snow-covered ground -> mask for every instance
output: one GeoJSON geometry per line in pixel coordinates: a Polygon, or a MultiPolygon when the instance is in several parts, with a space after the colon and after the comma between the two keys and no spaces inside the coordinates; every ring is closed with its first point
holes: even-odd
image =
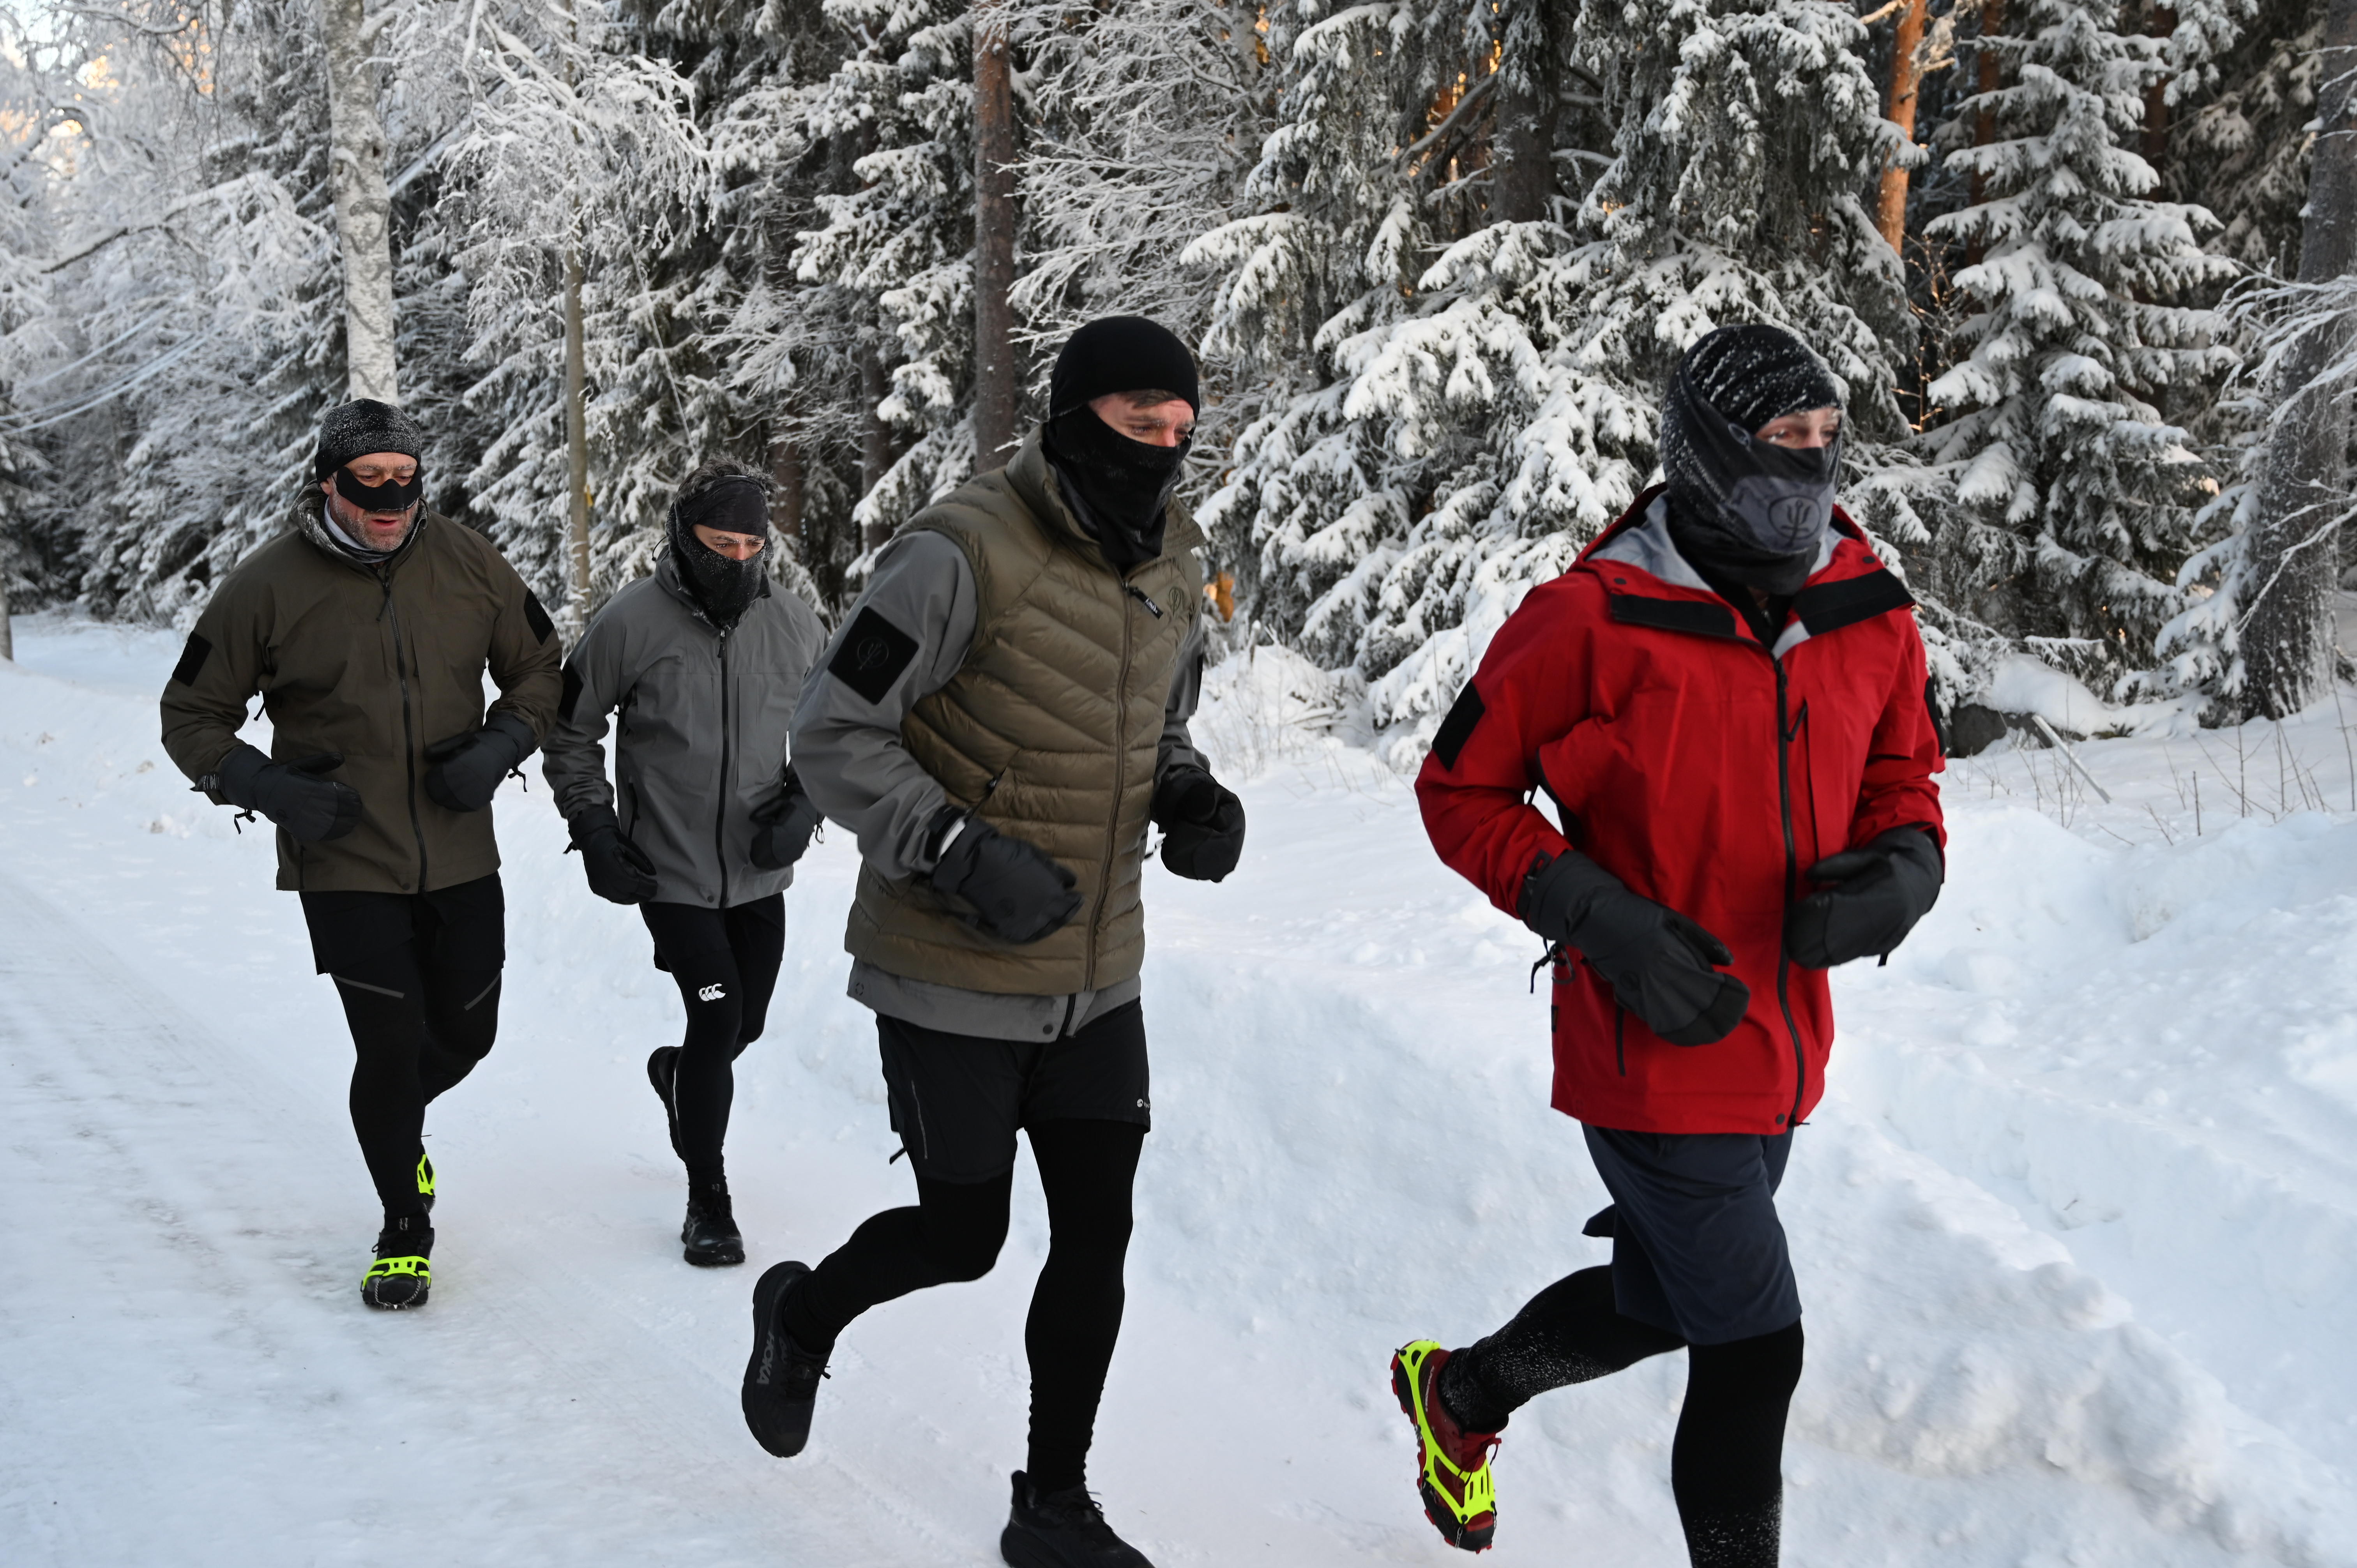
{"type": "MultiPolygon", "coordinates": [[[[356,1300],[375,1212],[342,1112],[349,1049],[330,984],[312,975],[296,901],[271,890],[270,843],[190,793],[156,743],[154,699],[178,650],[172,637],[34,618],[0,673],[0,1166],[11,1249],[0,1283],[0,1558],[81,1565],[219,1556],[277,1563],[989,1564],[1024,1427],[1021,1313],[1046,1238],[1026,1165],[1014,1238],[994,1276],[883,1307],[846,1336],[803,1458],[770,1460],[737,1415],[751,1280],[770,1261],[822,1253],[870,1209],[904,1199],[866,1015],[841,994],[852,848],[836,833],[805,863],[771,1033],[742,1061],[730,1162],[752,1262],[708,1273],[678,1260],[680,1184],[640,1064],[680,1015],[635,916],[588,897],[541,784],[500,797],[511,947],[500,1047],[430,1118],[441,1197],[433,1305],[388,1317],[356,1300]]],[[[1788,1454],[1787,1561],[1806,1565],[2357,1563],[2357,827],[2348,741],[2330,705],[2283,728],[2089,742],[2079,753],[2115,802],[2101,804],[2052,752],[2005,753],[1951,771],[1952,881],[1939,908],[1889,966],[1845,969],[1832,1096],[1801,1139],[1783,1204],[1802,1276],[1811,1348],[1788,1454]]],[[[1115,1523],[1164,1565],[1450,1562],[1417,1509],[1384,1358],[1411,1336],[1459,1342],[1498,1324],[1539,1285],[1605,1254],[1578,1227],[1604,1199],[1571,1123],[1545,1110],[1544,1001],[1525,989],[1534,943],[1433,860],[1404,783],[1346,746],[1281,723],[1289,666],[1225,665],[1205,732],[1253,816],[1245,865],[1218,887],[1150,875],[1147,1010],[1158,1077],[1125,1327],[1092,1471],[1115,1523]]],[[[1500,1456],[1500,1563],[1682,1563],[1665,1466],[1684,1370],[1676,1356],[1541,1401],[1515,1421],[1500,1456]]]]}

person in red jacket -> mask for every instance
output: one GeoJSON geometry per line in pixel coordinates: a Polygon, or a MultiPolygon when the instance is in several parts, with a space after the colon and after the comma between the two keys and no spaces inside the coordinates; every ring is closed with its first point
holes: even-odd
{"type": "Polygon", "coordinates": [[[1456,1351],[1417,1340],[1393,1359],[1393,1385],[1421,1441],[1419,1486],[1427,1515],[1455,1546],[1480,1552],[1495,1533],[1491,1458],[1511,1412],[1534,1396],[1683,1347],[1690,1352],[1687,1395],[1672,1451],[1672,1481],[1689,1551],[1697,1568],[1751,1568],[1778,1561],[1782,1430],[1802,1363],[1801,1305],[1774,1200],[1796,1127],[1819,1101],[1834,1030],[1826,969],[1895,948],[1934,901],[1943,875],[1940,738],[1912,598],[1833,499],[1842,438],[1838,385],[1808,347],[1780,328],[1756,326],[1717,329],[1685,353],[1664,396],[1662,486],[1649,491],[1562,576],[1534,589],[1500,630],[1439,730],[1415,787],[1427,832],[1441,857],[1548,942],[1553,976],[1554,1107],[1577,1120],[1612,1202],[1586,1230],[1613,1241],[1612,1262],[1552,1283],[1500,1330],[1456,1351]]]}

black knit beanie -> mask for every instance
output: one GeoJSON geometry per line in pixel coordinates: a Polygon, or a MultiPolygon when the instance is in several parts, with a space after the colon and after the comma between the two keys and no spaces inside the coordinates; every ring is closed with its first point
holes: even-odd
{"type": "Polygon", "coordinates": [[[356,399],[330,408],[323,418],[314,461],[315,478],[323,481],[353,459],[373,453],[398,453],[423,461],[423,432],[401,409],[376,400],[356,399]]]}
{"type": "Polygon", "coordinates": [[[1702,338],[1686,353],[1680,369],[1704,401],[1729,422],[1751,435],[1776,418],[1803,410],[1841,405],[1841,392],[1823,360],[1792,332],[1770,325],[1748,325],[1718,328],[1702,338]]]}
{"type": "Polygon", "coordinates": [[[1051,375],[1049,413],[1050,418],[1082,406],[1098,397],[1125,392],[1165,390],[1181,398],[1200,413],[1198,374],[1194,358],[1178,338],[1157,324],[1140,317],[1112,317],[1089,322],[1072,334],[1060,349],[1051,375]]]}

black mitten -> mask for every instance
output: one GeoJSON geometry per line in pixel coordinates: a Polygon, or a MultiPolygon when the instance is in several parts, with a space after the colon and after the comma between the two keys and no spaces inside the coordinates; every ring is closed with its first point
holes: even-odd
{"type": "Polygon", "coordinates": [[[1159,856],[1176,875],[1218,883],[1238,865],[1244,839],[1245,821],[1241,800],[1199,765],[1182,764],[1169,768],[1157,786],[1151,809],[1152,820],[1165,831],[1159,856]]]}
{"type": "Polygon", "coordinates": [[[494,714],[480,729],[428,745],[425,756],[431,766],[424,779],[427,794],[437,802],[454,811],[472,812],[488,807],[502,779],[537,749],[537,742],[529,725],[511,714],[494,714]]]}
{"type": "Polygon", "coordinates": [[[647,853],[620,834],[617,816],[609,805],[584,809],[568,822],[573,846],[580,851],[590,888],[597,895],[619,905],[638,905],[653,897],[658,887],[653,864],[647,853]]]}
{"type": "Polygon", "coordinates": [[[1750,993],[1742,981],[1717,968],[1732,962],[1732,954],[1716,936],[1684,915],[1630,891],[1620,880],[1583,854],[1569,851],[1535,865],[1524,883],[1518,913],[1544,939],[1576,949],[1611,986],[1620,1004],[1638,1015],[1658,1037],[1674,1046],[1714,1044],[1731,1033],[1747,1010],[1750,993]]]}
{"type": "Polygon", "coordinates": [[[345,836],[356,828],[363,812],[361,796],[351,787],[321,777],[341,767],[344,757],[338,752],[318,753],[286,764],[274,763],[257,748],[242,743],[223,759],[216,775],[199,784],[240,808],[259,812],[301,843],[327,842],[345,836]]]}
{"type": "Polygon", "coordinates": [[[762,870],[779,870],[793,865],[804,854],[823,818],[790,766],[784,776],[784,789],[778,797],[756,809],[752,814],[755,829],[750,850],[751,864],[762,870]]]}
{"type": "Polygon", "coordinates": [[[1833,885],[1797,900],[1787,910],[1784,950],[1796,964],[1820,970],[1869,955],[1889,955],[1935,903],[1943,876],[1943,860],[1936,841],[1927,829],[1912,826],[1886,832],[1864,846],[1821,860],[1807,871],[1810,881],[1833,885]]]}
{"type": "Polygon", "coordinates": [[[931,878],[936,889],[972,907],[974,922],[987,933],[1018,945],[1039,940],[1068,923],[1082,906],[1082,897],[1073,891],[1077,879],[1071,871],[1026,841],[1002,834],[976,818],[965,817],[937,863],[931,878]]]}

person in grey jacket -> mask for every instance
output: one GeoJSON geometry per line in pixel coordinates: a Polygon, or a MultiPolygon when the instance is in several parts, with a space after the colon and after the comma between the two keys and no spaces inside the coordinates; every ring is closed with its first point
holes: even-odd
{"type": "Polygon", "coordinates": [[[690,1183],[682,1239],[685,1261],[699,1265],[738,1264],[745,1257],[726,1185],[723,1148],[733,1092],[733,1062],[763,1031],[785,940],[782,894],[820,820],[791,766],[790,720],[825,634],[814,610],[770,579],[765,481],[746,466],[726,459],[703,465],[683,484],[670,514],[668,548],[651,576],[626,585],[596,615],[565,667],[557,725],[547,740],[544,770],[597,895],[640,908],[661,966],[673,974],[688,1015],[683,1044],[655,1048],[647,1066],[690,1183]],[[619,709],[613,784],[608,781],[602,739],[619,709]]]}
{"type": "Polygon", "coordinates": [[[915,1176],[917,1203],[873,1215],[814,1269],[790,1261],[767,1271],[754,1292],[755,1341],[741,1395],[748,1429],[770,1454],[790,1457],[806,1445],[819,1380],[837,1337],[861,1312],[914,1290],[983,1275],[1006,1237],[1018,1132],[1028,1135],[1047,1202],[1051,1241],[1025,1328],[1032,1387],[1028,1464],[1016,1474],[1001,1555],[1023,1568],[1148,1568],[1114,1531],[1085,1487],[1085,1460],[1121,1318],[1133,1184],[1151,1112],[1140,979],[1145,943],[1140,886],[1152,825],[1164,829],[1159,857],[1174,874],[1218,882],[1239,864],[1245,829],[1241,803],[1215,781],[1189,736],[1204,643],[1201,536],[1174,494],[1197,412],[1197,371],[1186,346],[1151,321],[1118,317],[1083,326],[1059,355],[1047,421],[1008,461],[920,511],[879,554],[870,584],[810,679],[793,724],[798,768],[822,810],[857,834],[863,863],[847,932],[851,995],[876,1012],[889,1112],[915,1176]]]}

